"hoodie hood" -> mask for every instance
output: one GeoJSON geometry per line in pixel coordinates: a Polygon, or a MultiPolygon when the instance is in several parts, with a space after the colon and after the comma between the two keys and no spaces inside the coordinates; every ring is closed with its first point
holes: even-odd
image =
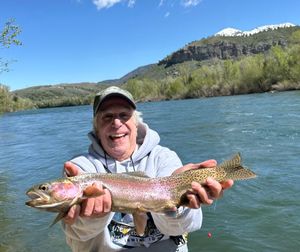
{"type": "MultiPolygon", "coordinates": [[[[133,154],[131,158],[134,162],[138,162],[150,153],[154,147],[158,145],[160,141],[160,138],[157,132],[149,128],[147,124],[145,123],[139,123],[138,128],[137,137],[137,141],[136,141],[139,147],[133,154]]],[[[109,158],[112,159],[103,149],[101,143],[96,136],[95,132],[91,131],[88,135],[88,136],[92,143],[91,144],[89,148],[89,153],[93,155],[98,157],[103,164],[105,164],[105,158],[109,158]]]]}

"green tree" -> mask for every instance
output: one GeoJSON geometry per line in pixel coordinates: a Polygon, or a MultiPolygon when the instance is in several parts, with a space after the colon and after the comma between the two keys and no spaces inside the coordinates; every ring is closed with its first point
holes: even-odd
{"type": "Polygon", "coordinates": [[[237,93],[246,93],[261,92],[266,91],[269,89],[263,85],[264,83],[264,57],[261,53],[257,55],[251,56],[244,58],[240,61],[240,71],[241,75],[238,87],[237,93]]]}
{"type": "Polygon", "coordinates": [[[186,88],[184,83],[182,79],[181,78],[177,78],[176,80],[169,82],[169,84],[166,90],[166,97],[169,99],[174,99],[183,98],[185,96],[186,92],[186,88]]]}
{"type": "MultiPolygon", "coordinates": [[[[15,24],[15,20],[13,19],[11,19],[5,23],[3,28],[0,31],[0,49],[8,48],[13,45],[17,45],[18,46],[22,44],[20,40],[16,37],[20,34],[21,30],[19,26],[15,24]]],[[[1,57],[1,54],[0,57],[0,73],[5,72],[3,71],[8,71],[9,68],[8,67],[9,61],[6,60],[1,57]]]]}
{"type": "Polygon", "coordinates": [[[236,82],[240,77],[240,73],[239,64],[237,64],[237,62],[233,60],[225,60],[223,64],[223,82],[225,82],[227,84],[233,84],[233,82],[236,82]]]}
{"type": "Polygon", "coordinates": [[[298,87],[300,83],[300,41],[299,39],[299,44],[293,46],[289,51],[289,55],[290,55],[289,59],[290,71],[290,76],[292,81],[296,83],[298,83],[298,87]]]}
{"type": "Polygon", "coordinates": [[[289,40],[290,42],[290,43],[294,44],[298,44],[299,46],[300,42],[300,30],[297,31],[293,33],[292,34],[289,40]]]}
{"type": "MultiPolygon", "coordinates": [[[[33,103],[28,99],[23,99],[13,95],[10,91],[9,87],[0,83],[0,114],[6,112],[10,112],[22,109],[33,108],[33,103]]],[[[15,19],[11,19],[5,23],[3,28],[0,31],[0,49],[8,48],[13,45],[17,45],[17,46],[22,44],[20,40],[16,37],[20,34],[21,30],[19,26],[15,24],[15,19]]],[[[0,74],[4,72],[9,70],[8,66],[9,62],[0,56],[0,74]]]]}
{"type": "Polygon", "coordinates": [[[0,114],[9,111],[11,106],[11,99],[8,87],[0,84],[0,114]]]}
{"type": "Polygon", "coordinates": [[[288,51],[283,49],[279,46],[275,46],[272,48],[266,63],[265,69],[267,77],[270,80],[271,84],[275,84],[279,82],[281,82],[285,80],[290,79],[289,56],[288,51]]]}
{"type": "Polygon", "coordinates": [[[179,67],[180,77],[183,84],[183,85],[187,85],[192,82],[192,77],[190,68],[185,64],[181,64],[179,67]]]}

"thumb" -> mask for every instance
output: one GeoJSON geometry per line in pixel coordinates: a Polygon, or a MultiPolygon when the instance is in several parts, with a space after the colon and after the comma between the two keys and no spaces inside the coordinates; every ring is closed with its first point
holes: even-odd
{"type": "Polygon", "coordinates": [[[202,161],[204,162],[199,163],[199,168],[212,168],[217,166],[217,161],[213,159],[209,159],[211,160],[202,161]]]}
{"type": "Polygon", "coordinates": [[[200,163],[190,163],[183,166],[175,170],[172,174],[178,174],[189,170],[203,168],[212,168],[216,167],[217,163],[217,161],[213,159],[209,159],[211,160],[207,160],[200,163]]]}
{"type": "Polygon", "coordinates": [[[198,169],[199,167],[199,165],[198,164],[190,163],[188,164],[187,164],[175,170],[172,174],[172,175],[179,174],[192,169],[198,169]]]}
{"type": "Polygon", "coordinates": [[[80,173],[78,167],[74,164],[72,162],[68,161],[69,162],[65,162],[64,165],[64,169],[67,176],[76,176],[80,173]]]}

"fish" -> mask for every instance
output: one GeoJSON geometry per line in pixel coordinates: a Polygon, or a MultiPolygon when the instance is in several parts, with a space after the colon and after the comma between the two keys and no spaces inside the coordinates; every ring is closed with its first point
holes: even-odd
{"type": "MultiPolygon", "coordinates": [[[[208,177],[213,178],[220,182],[230,179],[235,180],[241,180],[255,178],[256,174],[249,169],[242,166],[240,153],[237,153],[233,158],[222,163],[212,168],[206,168],[192,169],[181,173],[163,177],[150,178],[142,172],[112,173],[84,173],[76,176],[60,178],[56,180],[35,185],[29,189],[26,193],[30,199],[26,204],[31,207],[51,212],[59,212],[52,225],[59,221],[66,216],[70,208],[74,205],[79,204],[85,199],[99,196],[103,194],[103,190],[98,190],[93,184],[96,182],[101,182],[102,186],[110,191],[112,199],[112,204],[111,211],[115,212],[130,213],[134,215],[134,219],[143,219],[142,213],[152,212],[159,213],[168,213],[188,204],[187,194],[191,187],[191,183],[194,181],[204,185],[208,177]]],[[[144,224],[140,224],[139,233],[143,234],[144,224]]]]}

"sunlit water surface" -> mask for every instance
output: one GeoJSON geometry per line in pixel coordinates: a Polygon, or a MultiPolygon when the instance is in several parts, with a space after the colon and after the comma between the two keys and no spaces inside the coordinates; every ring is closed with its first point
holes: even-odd
{"type": "MultiPolygon", "coordinates": [[[[204,215],[204,222],[201,230],[190,234],[189,247],[191,252],[202,251],[300,251],[300,95],[300,91],[279,93],[271,93],[203,99],[146,103],[138,103],[138,109],[143,112],[145,121],[161,135],[161,144],[169,147],[177,152],[184,162],[196,162],[213,158],[221,162],[239,151],[242,155],[244,164],[254,170],[259,176],[255,179],[236,183],[232,189],[226,192],[223,199],[219,200],[209,207],[203,207],[204,215]]],[[[6,114],[0,117],[0,251],[69,251],[59,225],[48,228],[55,215],[26,207],[24,203],[27,199],[25,192],[31,185],[61,176],[61,170],[64,162],[75,155],[86,151],[89,143],[86,134],[91,128],[91,106],[82,106],[28,111],[6,114]]]]}

